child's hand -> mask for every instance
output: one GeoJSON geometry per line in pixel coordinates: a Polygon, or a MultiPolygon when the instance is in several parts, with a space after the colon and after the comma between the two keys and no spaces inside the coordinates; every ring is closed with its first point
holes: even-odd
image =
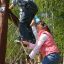
{"type": "Polygon", "coordinates": [[[12,3],[9,7],[9,9],[12,9],[14,6],[12,3]]]}
{"type": "Polygon", "coordinates": [[[29,42],[25,41],[23,41],[23,45],[26,47],[29,46],[29,42]]]}
{"type": "Polygon", "coordinates": [[[35,25],[34,19],[33,19],[30,25],[31,26],[35,25]]]}

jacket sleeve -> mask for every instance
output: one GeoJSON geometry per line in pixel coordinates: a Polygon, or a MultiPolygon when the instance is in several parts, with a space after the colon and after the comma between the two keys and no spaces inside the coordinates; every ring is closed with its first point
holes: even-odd
{"type": "Polygon", "coordinates": [[[37,34],[37,30],[35,26],[33,26],[31,27],[34,35],[37,41],[38,37],[37,34]]]}
{"type": "Polygon", "coordinates": [[[39,50],[43,44],[47,39],[47,35],[45,34],[41,34],[41,36],[40,36],[38,41],[36,45],[29,55],[30,58],[33,59],[35,55],[39,52],[39,50]]]}
{"type": "Polygon", "coordinates": [[[36,44],[29,43],[29,49],[33,49],[34,48],[36,44]]]}

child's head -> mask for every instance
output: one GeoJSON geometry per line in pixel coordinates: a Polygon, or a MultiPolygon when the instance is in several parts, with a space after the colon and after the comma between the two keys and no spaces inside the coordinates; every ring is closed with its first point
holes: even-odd
{"type": "Polygon", "coordinates": [[[35,25],[38,31],[40,30],[44,30],[50,32],[50,30],[45,22],[41,20],[36,16],[34,19],[35,25]]]}

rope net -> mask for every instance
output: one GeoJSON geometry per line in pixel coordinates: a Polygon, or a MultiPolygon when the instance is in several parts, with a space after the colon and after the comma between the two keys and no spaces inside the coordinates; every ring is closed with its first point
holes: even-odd
{"type": "MultiPolygon", "coordinates": [[[[6,60],[6,64],[36,64],[36,61],[34,60],[28,62],[26,56],[27,53],[28,55],[30,50],[27,49],[27,48],[20,44],[20,45],[17,43],[15,41],[19,35],[19,33],[18,29],[14,24],[14,23],[9,20],[8,25],[8,33],[7,42],[7,46],[6,57],[5,62],[6,60]]],[[[36,59],[36,58],[35,57],[35,59],[36,59]]],[[[38,61],[37,60],[37,62],[38,62],[38,61]]]]}
{"type": "MultiPolygon", "coordinates": [[[[27,61],[25,51],[26,50],[28,50],[27,52],[29,52],[29,50],[27,48],[23,48],[23,46],[21,45],[19,45],[15,42],[14,42],[17,38],[17,37],[19,34],[18,28],[14,25],[14,23],[9,20],[8,25],[8,32],[7,45],[6,57],[5,62],[6,60],[6,64],[40,64],[40,62],[38,58],[37,60],[38,54],[35,59],[35,60],[29,62],[27,61]],[[37,62],[35,61],[38,60],[37,62]],[[25,50],[24,50],[24,49],[25,49],[25,50]]],[[[60,48],[61,50],[63,45],[58,43],[57,43],[58,47],[60,44],[60,48]]],[[[49,19],[50,21],[48,22],[49,24],[50,27],[50,23],[52,25],[51,23],[51,19],[49,19]]],[[[61,57],[63,54],[63,52],[61,52],[61,57]]],[[[52,29],[54,30],[55,28],[52,29]]],[[[61,64],[63,63],[58,63],[61,64]]],[[[54,23],[53,26],[54,27],[54,23]]],[[[52,28],[52,27],[51,26],[51,28],[52,28]]],[[[54,34],[53,33],[53,35],[54,35],[54,34]]]]}
{"type": "MultiPolygon", "coordinates": [[[[6,64],[41,64],[36,62],[37,62],[41,62],[37,58],[38,55],[37,54],[35,60],[32,61],[32,63],[28,63],[28,61],[26,60],[26,55],[22,45],[19,45],[13,41],[16,40],[17,36],[19,35],[19,31],[18,31],[18,28],[13,24],[13,22],[11,22],[12,20],[11,21],[9,20],[9,22],[8,22],[8,38],[7,38],[7,51],[6,51],[6,58],[5,61],[6,61],[6,64]],[[37,61],[38,60],[38,61],[37,61]],[[37,62],[36,61],[37,61],[37,62]]],[[[63,35],[59,36],[56,38],[56,34],[59,35],[59,33],[61,33],[62,30],[60,31],[58,30],[58,31],[53,31],[56,30],[58,28],[58,26],[60,27],[61,24],[58,25],[57,27],[55,26],[56,22],[55,22],[55,17],[54,15],[53,12],[51,12],[52,10],[49,11],[49,15],[47,14],[47,5],[45,5],[44,11],[41,10],[41,11],[39,10],[38,14],[40,14],[41,18],[43,18],[45,22],[46,21],[46,22],[49,26],[53,34],[53,36],[55,37],[55,41],[57,42],[58,47],[60,48],[61,51],[61,56],[63,56],[63,52],[62,51],[63,51],[63,43],[59,44],[60,42],[62,42],[60,39],[59,43],[58,42],[56,39],[60,37],[62,37],[61,39],[63,38],[63,35]],[[42,12],[40,13],[40,12],[42,12]],[[45,12],[44,12],[45,11],[45,12]],[[56,27],[56,28],[55,28],[56,27]],[[57,32],[57,33],[56,32],[57,32]],[[55,34],[56,33],[56,34],[55,34]]],[[[15,13],[15,14],[18,17],[19,15],[18,15],[19,13],[18,13],[17,7],[13,9],[13,13],[15,13]],[[15,10],[16,9],[16,11],[15,10]]],[[[39,6],[43,9],[43,5],[41,4],[41,7],[39,3],[39,6]]],[[[28,50],[27,52],[29,52],[29,50],[26,47],[25,50],[28,50]]],[[[40,1],[40,4],[42,0],[40,1]]],[[[62,63],[59,63],[59,64],[62,64],[62,63]]],[[[45,4],[46,4],[46,1],[45,4]]],[[[52,5],[52,4],[51,5],[52,5]]],[[[58,19],[59,20],[59,19],[58,19]]],[[[30,61],[31,62],[31,61],[30,61]]]]}
{"type": "MultiPolygon", "coordinates": [[[[17,38],[17,37],[19,34],[18,28],[9,20],[8,25],[8,32],[7,45],[6,57],[5,62],[6,60],[6,64],[36,64],[40,64],[40,61],[37,57],[39,56],[37,54],[36,57],[33,61],[28,62],[26,58],[26,54],[25,51],[26,49],[29,54],[29,50],[26,48],[24,47],[23,49],[23,46],[18,44],[15,42],[14,42],[17,38]],[[37,62],[35,61],[38,60],[37,62]],[[25,50],[24,51],[24,49],[25,49],[25,50]],[[39,63],[38,63],[38,62],[39,62],[39,63]]],[[[60,48],[61,50],[62,48],[62,44],[60,44],[60,48]]],[[[59,46],[59,44],[57,42],[58,46],[59,46]]],[[[62,52],[61,55],[62,57],[62,52]]],[[[61,62],[60,64],[62,64],[61,62]]]]}

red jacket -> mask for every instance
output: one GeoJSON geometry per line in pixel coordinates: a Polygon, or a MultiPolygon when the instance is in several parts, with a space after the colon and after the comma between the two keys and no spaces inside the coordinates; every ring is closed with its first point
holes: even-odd
{"type": "Polygon", "coordinates": [[[41,54],[43,54],[43,56],[47,56],[48,54],[57,52],[58,54],[59,51],[57,45],[56,45],[54,40],[52,36],[49,32],[41,30],[38,34],[38,36],[39,38],[41,34],[46,34],[47,36],[47,40],[45,41],[40,49],[41,54]]]}

